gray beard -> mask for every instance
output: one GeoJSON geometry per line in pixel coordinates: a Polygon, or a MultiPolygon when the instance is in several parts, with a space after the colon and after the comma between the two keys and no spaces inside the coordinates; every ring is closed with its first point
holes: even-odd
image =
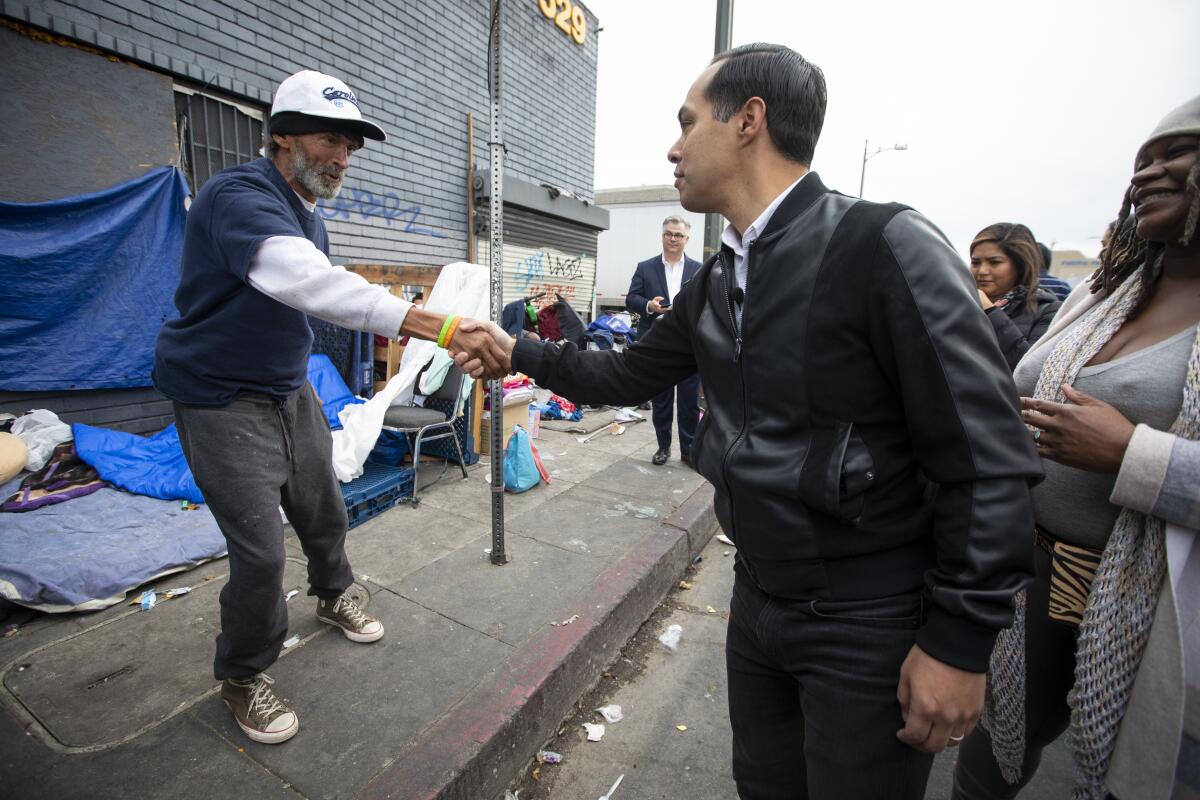
{"type": "Polygon", "coordinates": [[[294,179],[314,196],[327,200],[336,198],[340,192],[343,184],[340,182],[331,188],[322,180],[321,175],[338,175],[335,168],[314,166],[303,152],[297,148],[291,150],[290,167],[294,179]]]}

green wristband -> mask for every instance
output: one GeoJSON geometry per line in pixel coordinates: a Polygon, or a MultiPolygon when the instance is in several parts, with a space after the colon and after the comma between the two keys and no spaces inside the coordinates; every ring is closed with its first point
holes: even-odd
{"type": "Polygon", "coordinates": [[[444,340],[454,321],[457,317],[457,315],[449,315],[445,320],[437,338],[437,345],[445,350],[446,344],[444,340]]]}

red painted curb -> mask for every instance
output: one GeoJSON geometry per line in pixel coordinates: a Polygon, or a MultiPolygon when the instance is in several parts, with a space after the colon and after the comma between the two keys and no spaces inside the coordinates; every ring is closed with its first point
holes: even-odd
{"type": "Polygon", "coordinates": [[[518,649],[506,663],[476,686],[460,703],[371,780],[359,797],[372,799],[423,800],[486,800],[500,795],[532,755],[555,731],[580,696],[592,687],[619,650],[650,615],[692,559],[716,530],[690,530],[680,524],[687,520],[693,528],[707,527],[714,517],[703,507],[712,503],[711,487],[703,485],[666,521],[598,577],[587,593],[567,613],[579,618],[569,625],[548,628],[518,649]]]}

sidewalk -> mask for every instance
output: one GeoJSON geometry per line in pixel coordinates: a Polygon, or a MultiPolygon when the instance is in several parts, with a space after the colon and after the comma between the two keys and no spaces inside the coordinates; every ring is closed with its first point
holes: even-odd
{"type": "MultiPolygon", "coordinates": [[[[486,458],[463,480],[452,470],[422,493],[419,508],[401,505],[350,531],[347,547],[358,580],[353,590],[387,626],[386,638],[372,645],[355,645],[314,618],[315,599],[305,596],[304,555],[292,537],[284,590],[301,590],[290,602],[290,634],[300,637],[270,672],[301,718],[300,734],[281,746],[259,745],[244,738],[220,699],[210,672],[220,593],[228,568],[225,558],[155,582],[159,590],[191,585],[193,592],[144,612],[122,604],[98,613],[40,617],[0,644],[0,795],[15,798],[370,798],[494,800],[559,725],[716,530],[711,487],[674,457],[664,468],[650,465],[655,436],[648,420],[617,436],[602,435],[582,445],[573,434],[544,429],[537,443],[554,482],[505,500],[508,565],[490,565],[490,512],[486,458]]],[[[612,414],[594,411],[580,423],[592,430],[612,414]]],[[[422,482],[433,480],[441,465],[427,464],[422,482]]]]}

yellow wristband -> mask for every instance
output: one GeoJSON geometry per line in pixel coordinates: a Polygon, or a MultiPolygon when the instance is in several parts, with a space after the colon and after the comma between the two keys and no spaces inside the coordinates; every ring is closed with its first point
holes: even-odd
{"type": "Polygon", "coordinates": [[[445,343],[442,348],[448,349],[460,323],[461,317],[456,316],[447,333],[445,339],[445,343]]]}

